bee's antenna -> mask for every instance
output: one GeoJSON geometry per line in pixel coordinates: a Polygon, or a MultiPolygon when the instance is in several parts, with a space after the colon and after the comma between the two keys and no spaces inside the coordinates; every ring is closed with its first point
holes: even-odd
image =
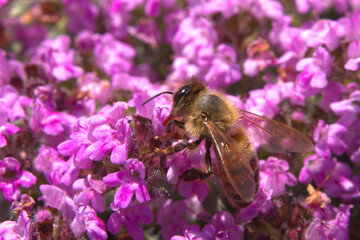
{"type": "Polygon", "coordinates": [[[143,106],[150,101],[159,96],[163,94],[173,94],[173,92],[169,91],[166,91],[162,92],[154,96],[142,103],[142,107],[143,106]]]}

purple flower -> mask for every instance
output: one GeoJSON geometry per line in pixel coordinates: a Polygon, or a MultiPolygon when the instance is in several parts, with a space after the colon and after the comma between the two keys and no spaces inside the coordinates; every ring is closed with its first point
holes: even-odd
{"type": "Polygon", "coordinates": [[[350,13],[346,16],[341,18],[338,20],[339,24],[341,24],[343,28],[343,34],[345,38],[345,42],[351,42],[360,39],[360,32],[359,28],[360,20],[360,11],[357,9],[350,13]]]}
{"type": "Polygon", "coordinates": [[[335,238],[338,233],[338,229],[335,225],[326,223],[323,223],[320,218],[315,218],[310,225],[307,230],[305,234],[305,239],[309,239],[307,240],[314,239],[335,239],[335,238]]]}
{"type": "Polygon", "coordinates": [[[180,236],[175,236],[171,237],[171,240],[194,240],[192,239],[201,240],[206,240],[215,239],[215,236],[216,232],[214,226],[213,226],[210,224],[206,224],[200,232],[200,226],[198,225],[191,225],[187,227],[184,231],[184,237],[180,236]]]}
{"type": "MultiPolygon", "coordinates": [[[[331,158],[331,154],[330,150],[332,141],[325,137],[324,136],[322,131],[324,125],[320,122],[314,137],[318,142],[315,148],[316,154],[311,156],[307,157],[304,162],[304,166],[301,171],[299,175],[299,179],[303,184],[309,184],[313,177],[317,185],[320,185],[326,176],[330,175],[330,179],[326,181],[323,185],[324,191],[329,195],[333,197],[340,197],[342,194],[351,192],[355,190],[354,184],[351,180],[351,170],[347,164],[341,162],[337,162],[335,158],[331,158]]],[[[338,147],[339,145],[334,144],[333,146],[338,147]]],[[[338,151],[338,148],[333,148],[337,151],[338,151]]],[[[340,140],[334,141],[338,143],[340,140]]]]}
{"type": "MultiPolygon", "coordinates": [[[[5,84],[7,85],[0,86],[0,103],[3,103],[2,104],[1,108],[4,113],[1,114],[1,116],[0,121],[7,121],[8,119],[11,121],[15,121],[21,118],[25,118],[26,117],[25,110],[24,108],[32,105],[33,101],[32,99],[25,97],[20,95],[16,89],[13,86],[5,84]]],[[[0,122],[0,124],[2,124],[2,122],[0,122]]]]}
{"type": "Polygon", "coordinates": [[[88,156],[86,152],[86,147],[92,142],[88,138],[88,127],[91,123],[91,118],[87,121],[81,118],[74,127],[74,131],[70,135],[70,140],[67,140],[61,143],[57,146],[59,153],[65,156],[74,156],[74,161],[76,165],[80,168],[89,169],[91,166],[91,161],[88,156]]]}
{"type": "Polygon", "coordinates": [[[46,205],[59,210],[64,220],[69,224],[72,231],[76,238],[80,236],[85,232],[87,232],[87,236],[91,239],[106,239],[107,237],[105,230],[105,223],[96,216],[96,211],[92,209],[89,205],[83,206],[78,207],[74,202],[67,194],[66,192],[57,187],[50,185],[40,185],[40,190],[43,195],[43,199],[46,205]]]}
{"type": "Polygon", "coordinates": [[[298,86],[296,83],[292,82],[286,82],[288,83],[278,84],[279,86],[280,84],[280,92],[283,99],[288,99],[293,106],[305,106],[306,104],[306,97],[303,92],[298,86]]]}
{"type": "Polygon", "coordinates": [[[349,99],[347,99],[337,102],[331,103],[330,107],[335,114],[341,118],[338,121],[338,123],[343,125],[347,127],[351,126],[358,118],[358,116],[360,112],[360,108],[358,104],[360,101],[360,91],[358,90],[359,91],[354,91],[349,97],[349,99]]]}
{"type": "Polygon", "coordinates": [[[76,50],[78,50],[83,54],[87,54],[92,53],[93,50],[95,46],[95,44],[98,40],[100,36],[96,34],[93,34],[93,32],[87,30],[83,30],[85,31],[82,31],[78,34],[77,35],[74,40],[74,43],[76,47],[76,50]]]}
{"type": "Polygon", "coordinates": [[[176,9],[178,10],[175,10],[166,14],[164,18],[164,21],[166,25],[166,27],[164,31],[164,39],[165,43],[171,43],[172,39],[178,30],[179,24],[184,17],[185,19],[186,14],[185,12],[180,10],[181,9],[176,9]]]}
{"type": "Polygon", "coordinates": [[[236,1],[227,1],[225,2],[217,0],[212,0],[210,1],[188,1],[190,6],[191,6],[190,9],[192,14],[202,15],[206,15],[210,16],[216,14],[216,13],[220,13],[227,19],[239,12],[241,3],[236,1]]]}
{"type": "Polygon", "coordinates": [[[337,21],[334,21],[322,19],[322,20],[317,21],[312,25],[311,29],[304,30],[301,35],[306,42],[309,47],[315,48],[324,45],[331,51],[334,51],[339,45],[340,26],[337,21]]]}
{"type": "MultiPolygon", "coordinates": [[[[350,220],[350,204],[358,204],[360,197],[360,106],[360,95],[358,78],[360,62],[360,0],[296,0],[290,3],[278,0],[185,0],[107,0],[103,1],[83,0],[43,1],[23,6],[20,0],[0,0],[0,182],[0,191],[12,205],[10,211],[4,211],[0,225],[0,239],[58,238],[63,239],[83,238],[102,239],[126,235],[134,239],[152,238],[175,239],[212,239],[277,238],[285,233],[290,238],[313,238],[348,239],[354,226],[350,220]],[[205,140],[194,150],[187,149],[169,156],[158,151],[184,141],[193,142],[187,131],[176,128],[169,134],[164,134],[173,102],[168,93],[158,96],[143,106],[143,102],[161,92],[178,89],[191,76],[205,82],[210,89],[218,87],[238,107],[262,116],[290,121],[315,140],[315,152],[297,156],[303,165],[299,174],[299,182],[315,186],[306,193],[302,184],[294,188],[298,181],[286,161],[273,157],[259,161],[259,190],[252,203],[238,210],[222,204],[216,190],[211,187],[214,176],[206,180],[184,181],[183,173],[192,168],[205,169],[205,140]],[[273,229],[265,233],[253,227],[260,222],[273,229]],[[29,196],[20,194],[32,187],[29,196]],[[32,171],[44,176],[37,180],[32,171]],[[40,197],[36,198],[37,192],[32,189],[40,189],[40,197]],[[288,188],[295,191],[287,193],[288,188]]],[[[255,149],[259,142],[252,136],[255,149]]]]}
{"type": "Polygon", "coordinates": [[[85,30],[96,31],[96,22],[99,16],[99,7],[93,4],[88,0],[75,0],[77,1],[69,0],[63,0],[67,14],[68,14],[69,18],[67,27],[69,32],[74,34],[80,32],[81,30],[85,30]]]}
{"type": "Polygon", "coordinates": [[[288,172],[289,168],[289,165],[287,161],[275,158],[276,157],[268,157],[267,161],[261,160],[259,161],[260,177],[260,182],[261,186],[272,190],[272,196],[277,197],[285,193],[285,185],[292,186],[297,185],[297,179],[292,173],[288,172]]]}
{"type": "Polygon", "coordinates": [[[12,239],[28,239],[32,236],[29,234],[30,222],[30,218],[27,212],[26,211],[22,211],[18,217],[18,221],[17,222],[11,221],[5,221],[1,223],[0,224],[0,239],[5,239],[3,240],[12,239]]]}
{"type": "Polygon", "coordinates": [[[23,107],[24,106],[30,105],[31,101],[27,98],[19,97],[17,90],[10,85],[4,85],[0,87],[0,148],[4,147],[8,144],[7,140],[5,136],[8,135],[13,135],[19,131],[21,131],[19,127],[9,122],[10,121],[14,121],[19,119],[25,117],[25,113],[23,107]]]}
{"type": "Polygon", "coordinates": [[[89,205],[90,200],[91,204],[94,209],[99,212],[104,212],[106,207],[105,202],[106,204],[105,199],[102,194],[104,193],[106,189],[106,185],[102,181],[94,179],[93,179],[91,175],[89,174],[85,180],[85,178],[76,180],[73,185],[73,189],[77,191],[77,193],[74,197],[74,202],[79,205],[80,203],[85,205],[89,205]]]}
{"type": "Polygon", "coordinates": [[[309,226],[305,233],[305,239],[340,239],[344,240],[349,239],[348,232],[348,227],[350,216],[350,207],[346,205],[341,204],[338,212],[333,220],[324,221],[319,218],[315,218],[309,226]]]}
{"type": "Polygon", "coordinates": [[[156,222],[160,225],[162,230],[161,232],[163,239],[169,239],[175,234],[184,232],[184,231],[188,224],[184,217],[182,216],[184,215],[186,210],[186,206],[183,201],[179,201],[173,202],[169,198],[162,206],[158,212],[157,213],[156,222]]]}
{"type": "Polygon", "coordinates": [[[204,74],[211,65],[214,57],[214,45],[217,40],[217,36],[209,20],[203,17],[188,17],[182,20],[176,33],[171,42],[173,50],[177,56],[173,63],[173,72],[169,77],[169,82],[180,81],[184,81],[184,78],[199,74],[201,67],[204,74]],[[192,65],[189,69],[187,65],[192,65]],[[185,66],[184,63],[188,63],[185,66]]]}
{"type": "Polygon", "coordinates": [[[283,19],[284,15],[283,5],[279,2],[275,0],[261,0],[259,1],[254,1],[250,4],[248,4],[252,7],[249,9],[250,11],[256,18],[261,19],[266,17],[275,20],[283,19]]]}
{"type": "MultiPolygon", "coordinates": [[[[96,74],[90,73],[86,73],[84,76],[78,79],[78,86],[80,90],[81,94],[85,95],[83,96],[92,100],[99,100],[101,104],[105,104],[110,96],[110,85],[109,81],[105,80],[100,80],[98,76],[96,74]]],[[[91,115],[95,112],[91,111],[90,113],[91,115]]]]}
{"type": "Polygon", "coordinates": [[[216,52],[212,61],[211,62],[208,70],[204,77],[205,80],[215,86],[228,86],[237,81],[241,79],[241,73],[240,68],[236,60],[236,54],[235,49],[228,45],[224,44],[219,44],[216,49],[216,52]]]}
{"type": "Polygon", "coordinates": [[[106,231],[105,223],[96,215],[96,211],[93,209],[88,205],[86,206],[80,206],[76,212],[76,216],[75,217],[71,223],[71,228],[75,236],[80,237],[86,230],[88,238],[92,240],[97,240],[108,239],[108,237],[106,231]]]}
{"type": "Polygon", "coordinates": [[[273,189],[269,189],[260,187],[258,192],[253,202],[248,206],[244,208],[241,208],[238,213],[238,217],[239,221],[246,221],[251,220],[258,216],[261,213],[265,215],[269,212],[275,208],[275,206],[271,200],[272,190],[273,189]]]}
{"type": "MultiPolygon", "coordinates": [[[[179,177],[182,174],[187,170],[193,167],[201,168],[202,164],[204,163],[205,149],[203,143],[202,145],[198,147],[199,151],[195,152],[186,152],[186,150],[185,150],[167,158],[167,165],[169,166],[169,170],[167,172],[167,179],[169,183],[173,184],[177,183],[179,177]]],[[[205,196],[206,196],[206,190],[202,191],[197,190],[200,195],[205,196]]],[[[172,144],[176,144],[178,142],[176,142],[172,144]]],[[[186,189],[181,189],[184,190],[186,189]]],[[[199,195],[198,196],[201,198],[199,195]]]]}
{"type": "MultiPolygon", "coordinates": [[[[16,41],[20,43],[24,51],[31,49],[37,48],[39,44],[46,39],[49,35],[49,31],[48,27],[47,27],[42,24],[36,23],[29,25],[21,23],[16,23],[18,24],[8,26],[12,28],[14,41],[16,41]]],[[[35,8],[35,12],[36,10],[40,10],[35,8]]]]}
{"type": "Polygon", "coordinates": [[[75,212],[77,208],[77,207],[73,201],[72,198],[69,197],[65,191],[55,186],[51,185],[40,185],[39,188],[42,194],[43,194],[42,199],[48,207],[49,206],[58,209],[61,213],[65,221],[71,221],[76,216],[75,212]]]}
{"type": "Polygon", "coordinates": [[[42,42],[41,46],[37,50],[33,56],[32,61],[39,64],[44,66],[48,74],[51,74],[56,79],[60,82],[67,80],[73,77],[80,77],[83,73],[83,69],[75,65],[74,64],[74,50],[70,49],[70,37],[63,35],[53,39],[48,39],[42,42]]]}
{"type": "Polygon", "coordinates": [[[39,154],[38,155],[35,159],[34,161],[34,165],[36,169],[44,174],[47,181],[51,184],[56,185],[60,184],[62,175],[64,174],[64,172],[68,170],[68,165],[59,155],[59,153],[53,148],[45,146],[47,145],[42,145],[39,150],[39,154]]]}
{"type": "Polygon", "coordinates": [[[140,23],[135,27],[128,26],[128,30],[129,34],[148,44],[154,48],[158,47],[159,44],[161,39],[160,38],[160,33],[155,22],[150,19],[145,19],[147,20],[140,21],[140,23]]]}
{"type": "MultiPolygon", "coordinates": [[[[326,181],[323,186],[324,191],[330,196],[333,197],[340,197],[344,194],[350,193],[354,191],[356,187],[354,183],[352,182],[351,178],[352,172],[350,167],[345,163],[341,162],[337,162],[332,172],[325,172],[324,174],[330,175],[330,179],[326,181]]],[[[316,181],[318,185],[321,178],[320,178],[316,181]]]]}
{"type": "Polygon", "coordinates": [[[273,25],[272,30],[269,36],[272,44],[277,45],[284,53],[296,58],[300,58],[304,56],[308,48],[305,40],[301,35],[303,31],[302,29],[291,26],[292,18],[288,17],[281,18],[271,24],[273,25]]]}
{"type": "Polygon", "coordinates": [[[360,62],[360,40],[356,40],[352,42],[351,42],[348,47],[347,54],[349,59],[345,64],[344,68],[351,71],[355,71],[358,70],[360,62]]]}
{"type": "Polygon", "coordinates": [[[83,74],[83,70],[81,68],[74,65],[73,64],[74,55],[74,51],[69,50],[68,52],[61,52],[53,53],[53,57],[55,66],[53,67],[52,71],[52,75],[59,81],[65,81],[73,77],[77,78],[83,74]]]}
{"type": "Polygon", "coordinates": [[[342,100],[342,95],[345,90],[343,85],[337,82],[328,82],[328,84],[322,92],[323,98],[321,103],[320,106],[325,112],[329,113],[331,109],[331,104],[338,101],[342,100]]]}
{"type": "Polygon", "coordinates": [[[150,200],[150,197],[146,187],[145,176],[145,167],[142,162],[141,162],[136,159],[128,159],[124,165],[126,170],[121,171],[109,174],[103,178],[105,184],[110,187],[115,187],[120,185],[116,192],[114,196],[114,206],[122,208],[127,208],[131,202],[134,192],[138,202],[142,203],[150,200]]]}
{"type": "Polygon", "coordinates": [[[295,1],[298,12],[303,14],[309,12],[310,10],[314,10],[319,13],[323,12],[326,8],[326,3],[322,1],[304,0],[297,0],[295,1]]]}
{"type": "MultiPolygon", "coordinates": [[[[113,163],[122,164],[126,161],[128,154],[128,147],[130,139],[131,129],[127,119],[123,118],[117,121],[115,130],[111,129],[108,129],[100,133],[104,135],[96,139],[91,145],[87,147],[86,151],[90,159],[94,161],[99,161],[103,159],[106,155],[112,151],[110,159],[113,163]]],[[[92,135],[91,129],[88,133],[92,135]]]]}
{"type": "Polygon", "coordinates": [[[113,34],[118,38],[125,38],[127,34],[127,29],[131,11],[135,9],[138,5],[143,3],[144,0],[127,1],[121,0],[113,0],[109,1],[104,1],[100,3],[103,7],[103,16],[105,17],[105,21],[104,21],[107,31],[113,34]]]}
{"type": "Polygon", "coordinates": [[[103,70],[108,76],[111,76],[118,73],[124,72],[128,72],[132,69],[133,65],[132,61],[135,55],[135,52],[134,48],[127,44],[119,41],[112,35],[108,33],[100,36],[98,42],[96,42],[94,50],[94,59],[99,68],[103,70]]]}
{"type": "Polygon", "coordinates": [[[33,174],[27,171],[20,169],[21,165],[16,159],[11,157],[7,157],[0,161],[0,190],[2,191],[5,198],[9,203],[17,199],[20,195],[20,191],[19,187],[28,188],[32,187],[36,183],[37,179],[33,174]]]}
{"type": "Polygon", "coordinates": [[[130,131],[130,126],[128,122],[125,118],[124,111],[127,107],[127,104],[123,102],[118,102],[111,106],[106,106],[96,115],[92,116],[87,119],[80,119],[75,126],[75,131],[70,136],[71,140],[63,141],[58,147],[60,153],[66,156],[73,156],[75,165],[80,168],[90,168],[91,164],[90,159],[94,161],[101,161],[106,155],[112,151],[111,158],[109,159],[115,163],[123,163],[127,157],[127,148],[129,143],[130,131]]]}
{"type": "Polygon", "coordinates": [[[211,224],[215,227],[217,235],[217,239],[226,239],[233,240],[240,239],[238,240],[244,239],[244,230],[242,226],[235,224],[234,218],[233,217],[230,212],[226,211],[222,211],[217,213],[212,217],[211,224]]]}
{"type": "Polygon", "coordinates": [[[184,197],[189,198],[195,194],[197,195],[199,201],[204,201],[210,191],[209,187],[206,183],[199,180],[195,180],[197,181],[190,182],[180,181],[178,184],[178,190],[180,195],[184,197]]]}
{"type": "Polygon", "coordinates": [[[322,47],[318,47],[316,51],[313,56],[314,57],[309,58],[305,58],[299,61],[296,66],[296,70],[301,72],[298,77],[298,83],[303,90],[306,96],[316,95],[321,89],[325,88],[328,83],[327,77],[327,73],[330,68],[330,63],[331,57],[329,53],[326,49],[322,47]]]}
{"type": "MultiPolygon", "coordinates": [[[[4,123],[2,124],[0,123],[0,148],[4,147],[7,145],[7,141],[5,135],[6,134],[10,135],[14,135],[17,132],[21,130],[17,127],[17,126],[10,123],[4,123]]],[[[0,115],[3,116],[5,115],[1,109],[0,110],[0,115]]],[[[0,116],[0,121],[2,120],[0,116]]]]}
{"type": "Polygon", "coordinates": [[[316,129],[314,132],[314,139],[319,147],[324,148],[322,147],[327,146],[337,155],[342,155],[345,151],[347,148],[347,146],[344,140],[343,140],[346,135],[347,130],[346,127],[341,124],[337,123],[331,124],[330,125],[326,124],[321,120],[320,120],[316,129]]]}
{"type": "Polygon", "coordinates": [[[175,3],[175,1],[173,0],[147,0],[145,6],[145,10],[144,8],[145,15],[153,17],[158,17],[160,13],[162,7],[166,9],[168,9],[174,7],[175,3]]]}
{"type": "Polygon", "coordinates": [[[158,89],[157,87],[153,85],[147,77],[129,75],[131,74],[123,72],[122,73],[118,73],[112,76],[111,79],[111,87],[115,90],[120,90],[131,91],[136,93],[140,92],[144,92],[144,90],[148,90],[149,91],[153,90],[158,89]]]}
{"type": "Polygon", "coordinates": [[[265,89],[259,89],[250,91],[248,99],[246,100],[245,107],[246,110],[254,113],[260,115],[265,116],[271,118],[278,114],[279,110],[278,106],[282,99],[281,98],[280,86],[279,85],[271,84],[266,84],[264,88],[265,89]]]}
{"type": "Polygon", "coordinates": [[[139,225],[139,223],[144,224],[150,224],[153,220],[154,216],[152,211],[146,206],[141,204],[136,205],[133,203],[131,203],[128,208],[124,209],[119,208],[112,204],[111,203],[111,208],[114,212],[109,218],[107,225],[107,229],[113,234],[119,234],[122,230],[124,226],[129,234],[134,240],[140,240],[144,238],[144,233],[143,229],[139,225]]]}
{"type": "Polygon", "coordinates": [[[7,61],[5,55],[6,57],[6,52],[1,50],[0,51],[0,86],[4,85],[8,83],[10,79],[10,67],[7,61]]]}

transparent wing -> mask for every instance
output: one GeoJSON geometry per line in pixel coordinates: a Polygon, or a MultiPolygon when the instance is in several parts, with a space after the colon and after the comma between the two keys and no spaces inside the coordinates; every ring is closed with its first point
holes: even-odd
{"type": "Polygon", "coordinates": [[[245,130],[249,135],[251,139],[259,143],[266,149],[272,152],[305,152],[312,151],[314,147],[310,139],[295,129],[277,121],[273,120],[248,112],[244,110],[239,109],[239,113],[240,115],[239,119],[240,123],[245,130]]]}
{"type": "Polygon", "coordinates": [[[253,161],[257,161],[256,156],[253,150],[252,146],[247,146],[247,144],[252,144],[248,141],[242,143],[230,137],[228,137],[214,126],[213,123],[207,120],[202,120],[209,132],[217,154],[218,156],[218,160],[221,164],[220,169],[225,172],[228,182],[231,186],[224,185],[227,194],[230,194],[231,199],[241,202],[251,202],[255,197],[257,189],[257,184],[254,177],[254,170],[252,166],[253,161]],[[239,195],[241,199],[237,199],[239,195]]]}

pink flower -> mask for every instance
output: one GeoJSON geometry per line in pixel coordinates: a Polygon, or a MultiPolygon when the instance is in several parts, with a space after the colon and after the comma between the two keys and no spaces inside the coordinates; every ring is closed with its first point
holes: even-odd
{"type": "Polygon", "coordinates": [[[114,206],[124,209],[128,207],[131,202],[134,193],[138,202],[143,203],[149,201],[150,197],[148,191],[146,187],[145,176],[145,168],[142,162],[140,162],[136,159],[128,159],[125,164],[126,170],[121,171],[109,174],[103,178],[104,183],[110,187],[115,187],[121,185],[116,191],[114,198],[114,206]]]}
{"type": "Polygon", "coordinates": [[[11,201],[17,200],[20,195],[20,186],[24,188],[30,188],[36,183],[37,179],[33,174],[27,171],[20,169],[21,165],[16,159],[11,157],[7,157],[0,161],[0,190],[2,191],[5,198],[8,202],[13,202],[11,201]]]}
{"type": "Polygon", "coordinates": [[[275,197],[279,196],[285,193],[285,185],[292,186],[297,185],[297,180],[295,176],[289,172],[288,173],[289,168],[289,164],[284,160],[278,159],[274,157],[268,157],[267,161],[261,160],[259,161],[260,177],[260,183],[262,187],[272,190],[272,196],[275,197]]]}
{"type": "Polygon", "coordinates": [[[143,229],[139,225],[139,223],[144,224],[150,224],[153,220],[154,217],[152,211],[148,207],[144,205],[131,203],[129,207],[125,209],[121,209],[113,205],[111,205],[112,210],[115,211],[109,218],[107,225],[107,229],[113,234],[117,234],[121,232],[124,226],[125,227],[130,236],[135,240],[140,240],[144,238],[144,233],[143,229]]]}

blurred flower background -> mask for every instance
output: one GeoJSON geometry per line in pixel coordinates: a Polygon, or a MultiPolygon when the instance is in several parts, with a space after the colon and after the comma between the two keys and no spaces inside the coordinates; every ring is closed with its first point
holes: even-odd
{"type": "Polygon", "coordinates": [[[360,1],[356,0],[226,0],[102,0],[23,1],[19,0],[0,0],[0,239],[178,239],[360,239],[360,91],[360,1]],[[170,156],[155,153],[154,149],[169,146],[172,142],[162,142],[153,137],[161,136],[164,130],[163,124],[171,109],[171,97],[163,95],[143,106],[143,102],[161,91],[173,91],[193,76],[202,79],[209,87],[223,90],[237,107],[286,123],[308,136],[315,143],[315,151],[303,154],[274,154],[257,147],[260,170],[260,188],[255,201],[245,208],[235,209],[229,204],[219,186],[216,174],[203,181],[184,182],[180,176],[189,168],[204,165],[204,145],[192,151],[185,150],[170,156]]]}

